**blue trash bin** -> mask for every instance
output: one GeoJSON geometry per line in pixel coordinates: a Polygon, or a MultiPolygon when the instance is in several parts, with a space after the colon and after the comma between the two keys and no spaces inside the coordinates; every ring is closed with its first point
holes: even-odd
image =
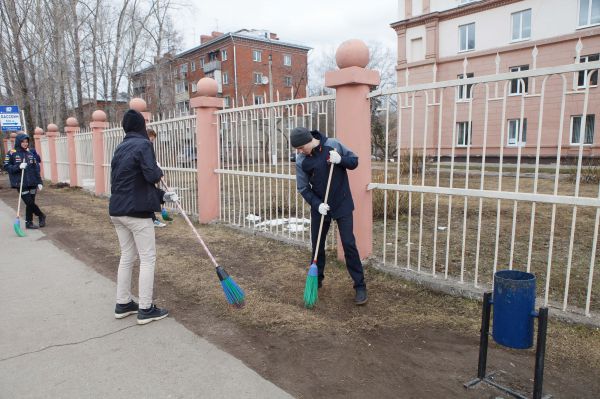
{"type": "Polygon", "coordinates": [[[536,287],[536,279],[533,274],[515,270],[503,270],[495,273],[493,301],[493,338],[499,344],[510,348],[521,349],[531,348],[533,344],[534,316],[536,287]]]}

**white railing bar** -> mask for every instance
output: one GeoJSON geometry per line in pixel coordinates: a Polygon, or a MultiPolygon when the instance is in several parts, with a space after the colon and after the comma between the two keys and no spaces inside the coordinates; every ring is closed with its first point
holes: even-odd
{"type": "Polygon", "coordinates": [[[503,200],[508,200],[545,203],[550,204],[578,206],[600,208],[600,198],[590,197],[579,197],[545,194],[536,193],[538,194],[519,192],[512,192],[489,190],[426,186],[415,186],[403,184],[393,184],[371,183],[366,187],[370,190],[376,189],[394,191],[398,191],[422,193],[439,194],[451,196],[465,196],[479,198],[503,200]]]}
{"type": "Polygon", "coordinates": [[[237,112],[249,110],[272,108],[279,106],[285,106],[294,105],[324,101],[335,100],[336,96],[335,94],[331,94],[333,95],[328,95],[312,97],[269,103],[260,104],[240,107],[227,109],[219,110],[214,113],[219,114],[224,114],[237,112]]]}
{"type": "Polygon", "coordinates": [[[556,67],[550,67],[524,71],[514,72],[510,72],[494,75],[488,75],[477,77],[462,79],[457,79],[431,83],[408,86],[375,90],[367,95],[368,99],[376,96],[411,92],[422,91],[439,88],[456,87],[471,84],[487,83],[541,76],[583,71],[593,69],[600,69],[600,61],[565,65],[556,67]]]}
{"type": "Polygon", "coordinates": [[[282,174],[263,172],[253,172],[236,170],[224,169],[215,169],[214,172],[219,174],[223,174],[237,176],[246,176],[261,177],[275,179],[294,180],[295,182],[296,176],[294,175],[282,174]]]}

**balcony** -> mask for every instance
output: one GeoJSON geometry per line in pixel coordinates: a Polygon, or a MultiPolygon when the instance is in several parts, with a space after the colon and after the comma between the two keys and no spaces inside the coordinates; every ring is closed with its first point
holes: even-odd
{"type": "Polygon", "coordinates": [[[221,61],[217,60],[213,60],[204,64],[203,68],[203,72],[206,74],[216,70],[221,70],[221,61]]]}

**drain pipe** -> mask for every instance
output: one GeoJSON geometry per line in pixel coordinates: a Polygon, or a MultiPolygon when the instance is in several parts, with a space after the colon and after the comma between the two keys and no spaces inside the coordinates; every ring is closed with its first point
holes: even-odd
{"type": "Polygon", "coordinates": [[[236,49],[235,40],[233,34],[231,34],[232,41],[233,45],[233,51],[234,71],[234,80],[235,100],[235,106],[239,107],[238,94],[238,87],[237,70],[237,66],[236,49]]]}

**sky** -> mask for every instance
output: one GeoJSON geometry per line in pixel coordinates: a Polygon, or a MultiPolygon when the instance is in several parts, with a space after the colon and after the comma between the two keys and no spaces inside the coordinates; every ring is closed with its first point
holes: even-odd
{"type": "Polygon", "coordinates": [[[313,48],[309,55],[309,62],[323,53],[332,53],[345,40],[356,38],[368,42],[376,42],[392,51],[396,56],[396,34],[389,24],[398,20],[398,0],[307,0],[297,1],[273,0],[182,0],[187,3],[174,12],[176,26],[183,36],[183,49],[188,49],[199,44],[201,34],[209,34],[212,30],[226,33],[245,28],[267,30],[276,33],[281,41],[306,45],[313,48]]]}

